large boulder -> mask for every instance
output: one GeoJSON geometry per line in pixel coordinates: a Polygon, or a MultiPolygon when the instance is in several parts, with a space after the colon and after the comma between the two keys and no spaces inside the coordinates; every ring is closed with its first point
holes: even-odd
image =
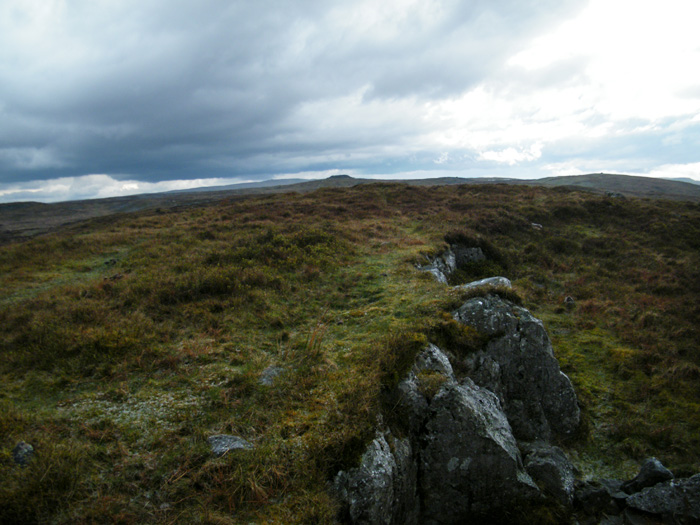
{"type": "Polygon", "coordinates": [[[520,500],[539,498],[539,490],[523,468],[521,457],[507,419],[496,396],[467,379],[460,384],[448,380],[431,401],[423,431],[420,437],[420,464],[419,475],[423,506],[423,523],[465,523],[470,519],[512,511],[520,500]]]}
{"type": "Polygon", "coordinates": [[[575,432],[580,422],[580,413],[575,392],[569,379],[560,369],[553,352],[552,345],[541,321],[535,318],[529,311],[495,295],[473,298],[465,302],[454,314],[455,319],[491,337],[485,349],[469,355],[463,358],[463,367],[476,384],[497,394],[516,438],[525,441],[549,441],[554,436],[568,436],[575,432]]]}

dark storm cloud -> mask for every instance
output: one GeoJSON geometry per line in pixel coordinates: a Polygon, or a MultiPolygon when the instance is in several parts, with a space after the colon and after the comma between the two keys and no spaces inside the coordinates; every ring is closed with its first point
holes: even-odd
{"type": "Polygon", "coordinates": [[[409,110],[401,114],[401,100],[436,100],[461,94],[495,71],[528,40],[559,17],[570,15],[584,3],[578,0],[524,3],[520,1],[422,2],[173,2],[8,1],[0,11],[0,184],[104,172],[115,178],[149,181],[185,178],[267,174],[338,166],[381,166],[401,157],[401,146],[427,131],[409,110]],[[376,122],[352,121],[352,102],[372,106],[376,122]]]}

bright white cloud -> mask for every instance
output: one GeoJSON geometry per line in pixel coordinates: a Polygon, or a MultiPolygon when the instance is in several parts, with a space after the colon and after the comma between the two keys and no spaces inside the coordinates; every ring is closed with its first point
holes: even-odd
{"type": "Polygon", "coordinates": [[[540,158],[541,156],[541,145],[537,143],[525,149],[518,149],[514,147],[509,147],[500,151],[492,150],[481,152],[478,159],[492,161],[499,163],[504,163],[512,166],[521,162],[530,162],[540,158]]]}
{"type": "Polygon", "coordinates": [[[132,180],[118,180],[106,174],[93,174],[76,177],[65,177],[44,181],[31,181],[4,185],[0,190],[0,202],[9,202],[23,200],[50,202],[96,198],[105,198],[147,193],[163,192],[195,188],[248,182],[252,181],[235,179],[196,179],[165,181],[161,181],[154,183],[132,180]]]}

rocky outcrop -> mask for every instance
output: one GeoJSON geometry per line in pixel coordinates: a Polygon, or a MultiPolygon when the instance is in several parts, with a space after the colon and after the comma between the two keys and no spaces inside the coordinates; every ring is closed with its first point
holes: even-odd
{"type": "Polygon", "coordinates": [[[485,350],[464,357],[461,366],[477,384],[495,393],[500,400],[517,439],[527,441],[549,441],[554,435],[569,436],[575,432],[580,422],[580,412],[573,387],[569,379],[560,369],[552,349],[551,343],[542,323],[528,311],[495,295],[469,299],[454,314],[455,319],[491,337],[485,350]]]}
{"type": "Polygon", "coordinates": [[[451,524],[516,514],[522,502],[540,502],[546,496],[570,503],[573,496],[573,469],[563,453],[545,442],[528,445],[525,463],[508,417],[497,394],[467,377],[457,377],[447,356],[440,348],[431,344],[419,353],[410,372],[387,396],[386,405],[391,407],[392,430],[384,426],[366,450],[358,467],[338,473],[334,486],[344,504],[344,517],[352,523],[408,523],[451,524]],[[530,471],[537,477],[537,484],[533,480],[530,471]]]}
{"type": "MultiPolygon", "coordinates": [[[[386,424],[381,423],[375,439],[367,447],[358,466],[338,473],[333,484],[343,504],[345,522],[369,524],[439,524],[513,522],[529,519],[523,510],[545,504],[569,515],[578,524],[700,523],[700,475],[678,481],[655,457],[646,461],[635,478],[626,482],[617,480],[575,481],[575,469],[562,449],[552,445],[552,439],[574,435],[580,423],[580,413],[575,393],[568,377],[561,371],[542,322],[525,309],[495,294],[492,286],[510,285],[499,278],[472,283],[471,288],[482,291],[453,312],[453,318],[484,335],[484,346],[476,351],[446,353],[431,343],[418,354],[409,373],[384,398],[386,424]]],[[[455,267],[457,255],[451,250],[432,266],[447,281],[444,270],[455,267]]]]}

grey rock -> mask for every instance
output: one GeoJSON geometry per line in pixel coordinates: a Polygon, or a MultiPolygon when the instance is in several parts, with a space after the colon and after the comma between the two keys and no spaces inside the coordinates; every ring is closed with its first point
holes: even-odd
{"type": "Polygon", "coordinates": [[[659,516],[675,523],[700,523],[700,473],[688,478],[662,482],[629,496],[626,500],[627,505],[632,509],[659,516]]]}
{"type": "Polygon", "coordinates": [[[574,467],[561,449],[544,442],[537,442],[529,444],[520,444],[525,456],[524,462],[526,471],[544,492],[550,495],[564,506],[572,506],[574,497],[574,467]]]}
{"type": "Polygon", "coordinates": [[[653,486],[661,482],[672,480],[674,477],[673,473],[669,470],[656,458],[652,457],[645,460],[639,472],[635,478],[621,485],[621,490],[628,494],[636,493],[644,488],[653,486]]]}
{"type": "Polygon", "coordinates": [[[253,445],[244,439],[236,436],[222,434],[220,435],[216,435],[210,436],[207,440],[211,447],[213,454],[218,457],[222,456],[227,453],[234,450],[254,449],[254,445],[253,445]]]}
{"type": "Polygon", "coordinates": [[[535,318],[529,311],[495,295],[469,299],[453,314],[455,319],[491,337],[486,349],[467,356],[462,364],[475,383],[492,391],[499,397],[516,438],[525,441],[549,441],[554,435],[565,436],[573,434],[579,426],[580,413],[575,392],[569,379],[560,369],[553,352],[552,345],[541,321],[535,318]]]}
{"type": "Polygon", "coordinates": [[[432,273],[437,281],[444,284],[448,284],[448,278],[455,270],[470,263],[485,261],[486,257],[481,248],[456,244],[450,246],[446,251],[431,260],[425,265],[419,265],[418,269],[432,273]]]}
{"type": "Polygon", "coordinates": [[[417,436],[427,416],[429,403],[425,396],[421,393],[419,387],[418,374],[424,371],[438,372],[451,380],[455,379],[454,373],[448,358],[437,346],[430,344],[418,354],[410,372],[398,385],[394,392],[390,394],[391,398],[390,404],[399,412],[407,425],[409,434],[417,436]]]}
{"type": "Polygon", "coordinates": [[[377,436],[370,444],[364,453],[359,467],[338,473],[334,482],[334,486],[340,498],[344,502],[346,518],[356,524],[416,524],[418,517],[418,499],[416,493],[417,479],[416,465],[413,459],[411,444],[408,439],[395,439],[390,432],[378,432],[377,436]]]}
{"type": "Polygon", "coordinates": [[[427,264],[418,267],[420,270],[429,272],[434,276],[437,281],[443,284],[447,284],[449,275],[455,271],[457,267],[455,255],[451,249],[448,249],[427,264]]]}
{"type": "Polygon", "coordinates": [[[34,449],[32,445],[27,443],[21,440],[12,450],[12,456],[13,460],[17,465],[24,466],[28,465],[34,454],[34,449]]]}
{"type": "Polygon", "coordinates": [[[617,192],[610,191],[606,191],[606,196],[612,198],[625,199],[625,198],[624,194],[617,192]]]}
{"type": "Polygon", "coordinates": [[[266,368],[261,374],[258,381],[261,385],[268,386],[272,386],[279,375],[283,373],[284,369],[280,367],[272,365],[266,368]]]}
{"type": "Polygon", "coordinates": [[[420,440],[420,457],[419,478],[423,504],[422,523],[459,523],[492,513],[500,513],[515,507],[517,501],[539,497],[539,490],[522,467],[522,460],[509,424],[495,395],[467,379],[459,385],[453,381],[447,381],[432,400],[420,440]]]}
{"type": "Polygon", "coordinates": [[[511,288],[512,284],[510,280],[504,277],[500,276],[496,276],[483,279],[455,287],[455,288],[460,289],[466,290],[473,289],[486,286],[501,287],[511,288]]]}
{"type": "Polygon", "coordinates": [[[442,350],[433,344],[428,344],[426,348],[417,355],[411,372],[417,373],[424,371],[431,371],[440,373],[451,379],[455,377],[451,364],[448,358],[442,350]]]}

